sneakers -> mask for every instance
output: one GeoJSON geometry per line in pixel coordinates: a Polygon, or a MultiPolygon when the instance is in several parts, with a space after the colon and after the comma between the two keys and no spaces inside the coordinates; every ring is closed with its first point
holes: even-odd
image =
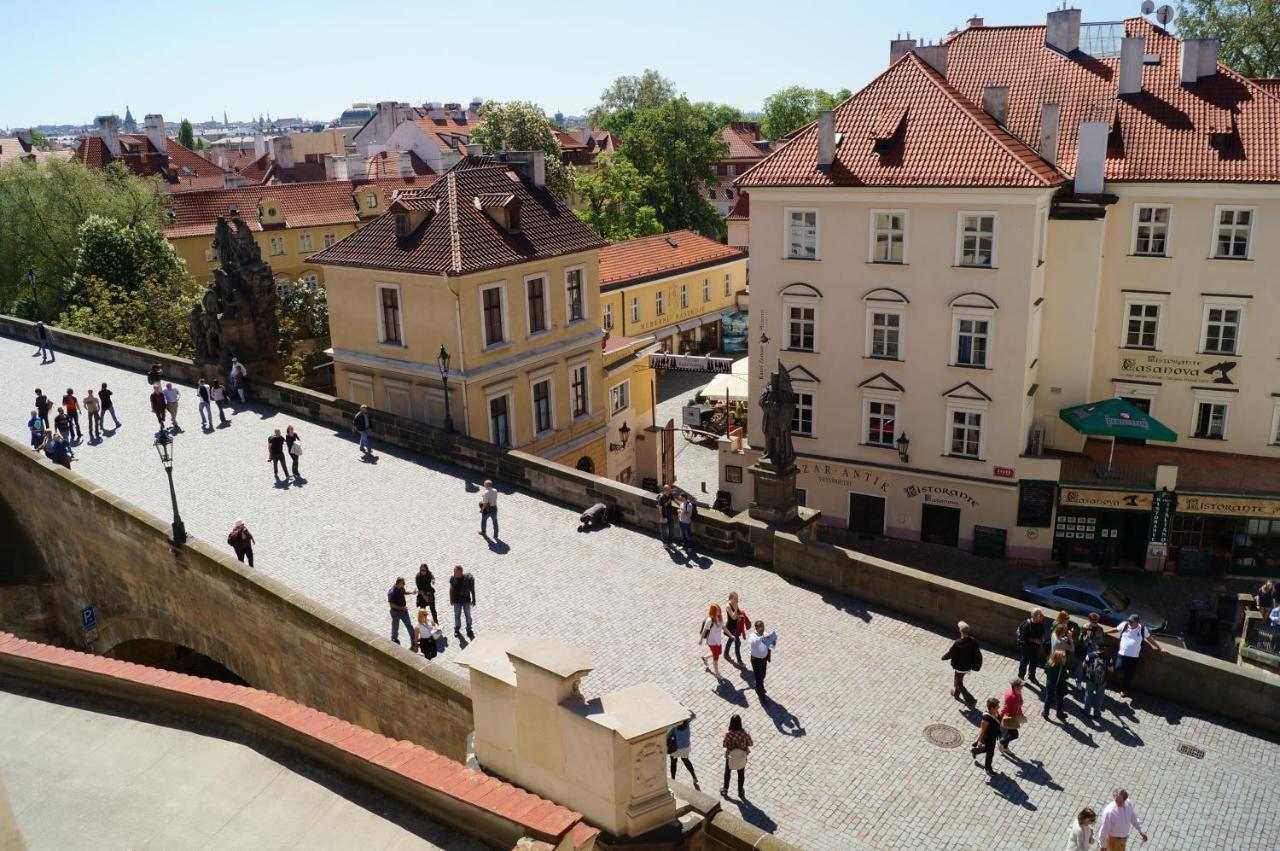
{"type": "Polygon", "coordinates": [[[471,629],[466,630],[466,635],[468,639],[474,640],[475,636],[471,629]]]}

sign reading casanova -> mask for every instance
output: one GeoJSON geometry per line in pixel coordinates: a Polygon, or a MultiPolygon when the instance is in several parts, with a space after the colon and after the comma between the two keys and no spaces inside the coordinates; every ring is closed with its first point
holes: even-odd
{"type": "Polygon", "coordinates": [[[1119,372],[1122,377],[1152,380],[1172,380],[1231,385],[1235,383],[1230,373],[1238,366],[1238,360],[1229,356],[1172,356],[1151,352],[1136,352],[1126,351],[1121,354],[1119,372]]]}

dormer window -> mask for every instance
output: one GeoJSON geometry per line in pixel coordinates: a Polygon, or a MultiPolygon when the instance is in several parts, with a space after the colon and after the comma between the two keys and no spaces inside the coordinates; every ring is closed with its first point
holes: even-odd
{"type": "Polygon", "coordinates": [[[409,235],[409,219],[408,214],[398,213],[394,215],[395,223],[395,231],[397,239],[403,240],[409,235]]]}
{"type": "Polygon", "coordinates": [[[521,230],[521,215],[519,202],[515,202],[509,205],[507,217],[508,228],[511,233],[519,233],[521,230]]]}

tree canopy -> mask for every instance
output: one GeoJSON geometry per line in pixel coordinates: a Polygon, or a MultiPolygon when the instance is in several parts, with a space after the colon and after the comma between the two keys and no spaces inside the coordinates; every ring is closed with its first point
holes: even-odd
{"type": "Polygon", "coordinates": [[[579,217],[604,237],[612,241],[621,241],[661,233],[662,229],[655,210],[647,201],[649,182],[627,159],[615,152],[603,153],[597,158],[594,171],[579,170],[576,174],[575,191],[582,203],[582,208],[576,211],[579,217]]]}
{"type": "Polygon", "coordinates": [[[1219,60],[1247,77],[1280,77],[1280,6],[1273,0],[1186,0],[1178,4],[1178,15],[1175,21],[1180,37],[1216,37],[1220,43],[1219,60]]]}
{"type": "Polygon", "coordinates": [[[184,118],[180,124],[178,136],[178,143],[189,149],[195,149],[195,139],[193,126],[190,121],[184,118]]]}
{"type": "Polygon", "coordinates": [[[500,150],[543,151],[546,156],[546,186],[558,197],[565,199],[573,186],[572,169],[562,161],[562,150],[551,121],[536,104],[516,101],[504,103],[485,103],[481,111],[481,123],[471,131],[470,142],[482,144],[486,153],[495,153],[500,150]]]}
{"type": "Polygon", "coordinates": [[[833,94],[821,89],[814,89],[797,86],[792,86],[780,90],[767,97],[764,103],[760,130],[768,139],[777,140],[815,120],[820,111],[830,109],[850,96],[851,92],[846,88],[833,94]]]}
{"type": "Polygon", "coordinates": [[[654,70],[646,69],[640,76],[626,75],[616,78],[614,82],[602,92],[599,103],[588,115],[589,126],[607,129],[621,133],[621,127],[628,124],[630,115],[638,111],[658,106],[675,98],[677,93],[675,83],[654,70]]]}

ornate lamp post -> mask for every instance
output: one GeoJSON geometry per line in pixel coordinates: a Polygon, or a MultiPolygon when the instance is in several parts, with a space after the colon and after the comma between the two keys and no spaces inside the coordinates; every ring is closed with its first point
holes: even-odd
{"type": "Polygon", "coordinates": [[[904,431],[897,439],[896,444],[901,463],[907,463],[909,460],[909,449],[910,441],[904,431]]]}
{"type": "Polygon", "coordinates": [[[610,451],[617,452],[625,448],[627,444],[631,430],[625,421],[619,429],[620,443],[616,443],[610,442],[609,447],[610,451]]]}
{"type": "Polygon", "coordinates": [[[436,359],[442,381],[444,397],[445,414],[444,427],[446,431],[450,433],[454,432],[454,424],[452,420],[448,387],[448,374],[451,357],[442,343],[436,359]]]}
{"type": "Polygon", "coordinates": [[[173,462],[173,442],[167,433],[161,431],[157,436],[154,444],[167,476],[171,498],[173,514],[172,531],[172,540],[175,545],[182,545],[187,539],[184,525],[180,517],[172,478],[173,462]]]}

